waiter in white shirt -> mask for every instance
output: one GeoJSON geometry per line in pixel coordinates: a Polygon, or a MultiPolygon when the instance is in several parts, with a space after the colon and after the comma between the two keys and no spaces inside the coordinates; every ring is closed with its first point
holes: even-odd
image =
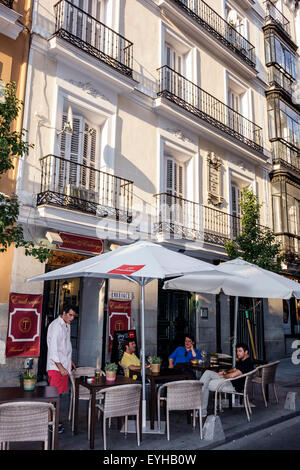
{"type": "Polygon", "coordinates": [[[64,305],[62,314],[53,321],[49,326],[47,334],[47,344],[48,348],[47,361],[47,372],[50,386],[56,386],[59,394],[61,394],[68,391],[68,379],[71,372],[72,368],[76,369],[76,366],[72,360],[72,348],[70,336],[70,326],[75,316],[77,316],[76,307],[69,305],[64,305]]]}

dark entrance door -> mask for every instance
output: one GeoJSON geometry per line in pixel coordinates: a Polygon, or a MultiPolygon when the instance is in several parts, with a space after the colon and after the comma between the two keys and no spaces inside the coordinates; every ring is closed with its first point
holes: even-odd
{"type": "Polygon", "coordinates": [[[157,355],[163,359],[164,363],[167,363],[169,354],[177,347],[184,344],[184,336],[189,333],[193,334],[194,324],[194,309],[190,309],[190,303],[191,295],[189,292],[168,290],[162,290],[162,281],[159,281],[158,302],[158,314],[157,337],[157,355]]]}
{"type": "MultiPolygon", "coordinates": [[[[43,303],[43,309],[41,327],[41,340],[40,355],[38,365],[38,380],[44,380],[47,378],[46,374],[47,352],[47,332],[49,324],[62,313],[63,304],[68,303],[74,305],[78,308],[80,304],[81,278],[75,278],[73,279],[66,279],[46,281],[44,284],[43,303]]],[[[56,255],[52,258],[51,263],[46,265],[46,272],[52,271],[58,268],[86,258],[88,256],[76,255],[69,253],[64,253],[59,257],[57,254],[62,252],[56,252],[56,255]]],[[[79,333],[80,315],[72,321],[71,328],[72,358],[76,365],[78,363],[78,349],[79,333]]]]}
{"type": "MultiPolygon", "coordinates": [[[[239,307],[237,329],[237,341],[246,343],[249,346],[251,359],[254,357],[251,338],[252,337],[256,353],[256,359],[265,360],[264,328],[264,323],[263,300],[259,299],[243,297],[239,297],[239,307]],[[247,320],[246,311],[248,313],[249,323],[247,320]]],[[[233,337],[234,321],[234,297],[230,297],[230,325],[231,337],[233,337]]]]}

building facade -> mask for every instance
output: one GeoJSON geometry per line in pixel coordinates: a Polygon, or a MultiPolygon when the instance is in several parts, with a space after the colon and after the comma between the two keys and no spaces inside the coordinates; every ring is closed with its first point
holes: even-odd
{"type": "MultiPolygon", "coordinates": [[[[51,246],[54,256],[46,265],[25,257],[21,248],[14,251],[11,292],[44,294],[42,337],[44,343],[47,324],[60,312],[63,301],[70,300],[79,306],[80,316],[72,331],[75,360],[81,364],[103,364],[109,357],[110,316],[114,307],[110,300],[131,300],[131,328],[136,328],[139,343],[139,290],[127,281],[79,279],[68,281],[26,284],[28,278],[98,253],[95,240],[103,240],[101,250],[106,251],[142,238],[154,240],[169,248],[215,264],[227,259],[223,241],[236,237],[240,229],[239,195],[244,187],[252,187],[262,204],[261,225],[272,227],[273,188],[269,175],[274,173],[274,142],[281,141],[269,135],[271,97],[270,64],[265,57],[265,43],[272,32],[265,3],[252,0],[218,1],[186,0],[68,0],[54,1],[36,0],[33,5],[33,21],[27,79],[23,127],[28,130],[28,140],[36,145],[19,165],[16,191],[22,202],[20,221],[33,241],[51,246]]],[[[233,301],[224,295],[216,296],[162,290],[161,282],[155,281],[146,287],[146,355],[157,353],[165,358],[173,347],[181,341],[183,332],[192,331],[200,349],[230,353],[233,301]]],[[[244,308],[252,308],[258,354],[267,358],[284,355],[282,304],[244,300],[244,308]]],[[[283,3],[277,6],[290,21],[291,54],[296,56],[294,13],[283,3]]],[[[246,326],[241,321],[240,336],[247,338],[246,326]]],[[[43,373],[45,350],[39,361],[39,372],[43,373]]],[[[287,78],[295,78],[288,69],[287,78]]]]}
{"type": "MultiPolygon", "coordinates": [[[[10,0],[0,0],[0,71],[1,87],[4,87],[6,83],[12,81],[16,83],[16,95],[18,99],[24,100],[30,39],[31,18],[32,0],[26,0],[14,1],[10,0]]],[[[12,278],[12,267],[14,252],[13,245],[6,252],[0,254],[0,361],[0,367],[7,372],[8,379],[19,367],[19,360],[10,360],[8,364],[5,357],[5,351],[8,320],[8,304],[12,278]]],[[[0,192],[12,196],[15,191],[18,166],[18,161],[15,157],[13,161],[14,168],[0,177],[0,192]]],[[[20,132],[22,128],[22,121],[23,115],[21,112],[13,125],[13,130],[20,132]]]]}

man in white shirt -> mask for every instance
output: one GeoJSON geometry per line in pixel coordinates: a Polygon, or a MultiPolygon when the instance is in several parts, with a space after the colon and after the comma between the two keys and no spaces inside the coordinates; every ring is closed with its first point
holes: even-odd
{"type": "MultiPolygon", "coordinates": [[[[56,386],[57,389],[60,395],[63,393],[68,391],[68,379],[72,369],[73,368],[77,369],[72,359],[72,348],[70,336],[70,326],[75,316],[77,316],[75,307],[71,305],[67,305],[63,307],[63,313],[53,321],[49,326],[47,334],[47,344],[48,348],[47,363],[47,372],[50,386],[56,386]]],[[[60,433],[62,428],[60,424],[60,433]]]]}

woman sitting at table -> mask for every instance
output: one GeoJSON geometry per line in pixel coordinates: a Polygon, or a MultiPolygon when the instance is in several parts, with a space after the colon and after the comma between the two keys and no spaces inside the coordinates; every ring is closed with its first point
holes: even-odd
{"type": "Polygon", "coordinates": [[[180,346],[176,348],[174,352],[168,357],[169,363],[168,367],[173,369],[176,364],[189,363],[191,359],[201,359],[201,354],[198,349],[194,347],[195,343],[194,338],[189,335],[185,335],[184,346],[180,346]]]}

